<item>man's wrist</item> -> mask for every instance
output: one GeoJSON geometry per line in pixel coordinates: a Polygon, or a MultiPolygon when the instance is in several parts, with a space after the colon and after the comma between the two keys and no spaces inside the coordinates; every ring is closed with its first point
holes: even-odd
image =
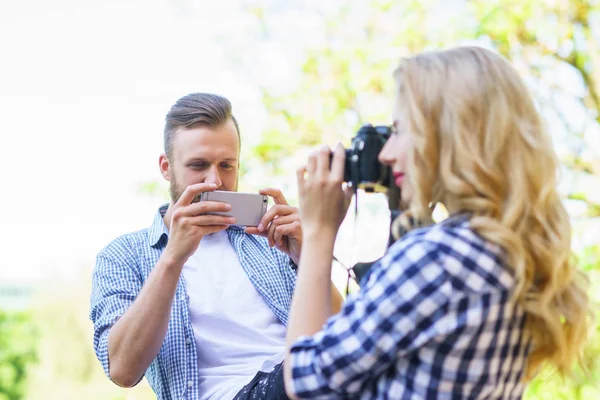
{"type": "Polygon", "coordinates": [[[169,249],[165,249],[161,255],[160,260],[161,264],[162,264],[164,269],[170,271],[174,270],[180,273],[186,260],[183,260],[179,257],[173,254],[169,249]]]}

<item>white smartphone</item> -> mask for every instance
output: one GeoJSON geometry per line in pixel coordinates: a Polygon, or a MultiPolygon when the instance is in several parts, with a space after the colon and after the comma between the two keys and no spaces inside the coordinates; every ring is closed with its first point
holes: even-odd
{"type": "Polygon", "coordinates": [[[224,202],[230,204],[233,208],[228,212],[215,212],[209,214],[232,216],[236,218],[236,225],[256,227],[268,209],[268,196],[259,194],[234,192],[228,191],[213,191],[209,192],[203,192],[198,199],[194,199],[194,202],[199,201],[215,201],[224,202]]]}

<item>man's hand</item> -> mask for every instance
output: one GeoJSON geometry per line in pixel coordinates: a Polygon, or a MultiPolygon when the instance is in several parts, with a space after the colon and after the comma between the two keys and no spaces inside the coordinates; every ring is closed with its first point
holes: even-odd
{"type": "Polygon", "coordinates": [[[165,253],[173,260],[185,262],[196,250],[201,240],[205,235],[221,231],[225,229],[230,225],[235,223],[235,218],[218,215],[206,215],[206,213],[213,212],[225,212],[231,210],[231,205],[223,202],[204,201],[192,203],[193,199],[198,195],[204,192],[216,190],[216,185],[207,183],[198,183],[200,184],[191,185],[186,188],[179,199],[172,207],[169,231],[170,232],[168,244],[165,249],[165,253]]]}
{"type": "Polygon", "coordinates": [[[171,313],[171,308],[184,263],[196,250],[204,235],[226,229],[228,225],[235,222],[235,218],[216,215],[206,215],[207,212],[228,211],[232,207],[226,203],[204,201],[192,204],[194,197],[203,192],[216,190],[216,184],[200,183],[186,188],[177,202],[171,205],[165,216],[165,223],[169,225],[170,234],[168,244],[133,303],[111,328],[108,340],[108,355],[110,367],[110,376],[113,381],[121,386],[130,387],[138,383],[151,363],[158,353],[164,341],[171,313]]]}
{"type": "Polygon", "coordinates": [[[267,195],[273,198],[275,205],[267,211],[261,220],[258,227],[250,227],[246,228],[246,232],[250,234],[256,234],[267,238],[270,246],[274,246],[281,251],[285,253],[297,264],[299,263],[300,253],[302,245],[302,228],[299,215],[299,211],[297,207],[290,206],[282,193],[279,189],[269,188],[259,190],[260,194],[267,195]]]}

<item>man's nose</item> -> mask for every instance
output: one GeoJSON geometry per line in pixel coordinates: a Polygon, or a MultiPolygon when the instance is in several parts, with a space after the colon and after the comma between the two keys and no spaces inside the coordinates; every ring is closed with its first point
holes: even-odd
{"type": "Polygon", "coordinates": [[[212,166],[209,171],[207,176],[205,180],[206,183],[214,183],[217,187],[217,188],[221,187],[222,183],[218,169],[216,166],[212,166]]]}

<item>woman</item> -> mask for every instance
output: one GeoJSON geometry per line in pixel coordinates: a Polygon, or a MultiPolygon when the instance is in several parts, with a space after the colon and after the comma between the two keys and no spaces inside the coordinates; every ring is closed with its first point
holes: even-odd
{"type": "Polygon", "coordinates": [[[291,398],[496,399],[521,398],[527,379],[533,376],[544,362],[555,366],[562,374],[567,374],[581,349],[587,333],[588,303],[583,276],[574,266],[570,255],[570,223],[556,189],[557,162],[553,147],[529,93],[514,69],[502,57],[481,48],[465,47],[445,51],[420,54],[403,61],[394,76],[397,84],[394,123],[396,130],[378,157],[381,163],[391,166],[407,213],[393,225],[396,231],[409,219],[419,225],[395,243],[362,283],[360,292],[348,299],[339,315],[329,316],[329,279],[334,240],[348,207],[349,194],[341,189],[344,161],[343,147],[337,146],[330,171],[327,148],[310,156],[307,165],[298,171],[301,218],[303,222],[303,246],[287,335],[289,350],[284,364],[286,391],[291,398]],[[433,225],[429,205],[442,202],[450,212],[449,219],[433,225]]]}

